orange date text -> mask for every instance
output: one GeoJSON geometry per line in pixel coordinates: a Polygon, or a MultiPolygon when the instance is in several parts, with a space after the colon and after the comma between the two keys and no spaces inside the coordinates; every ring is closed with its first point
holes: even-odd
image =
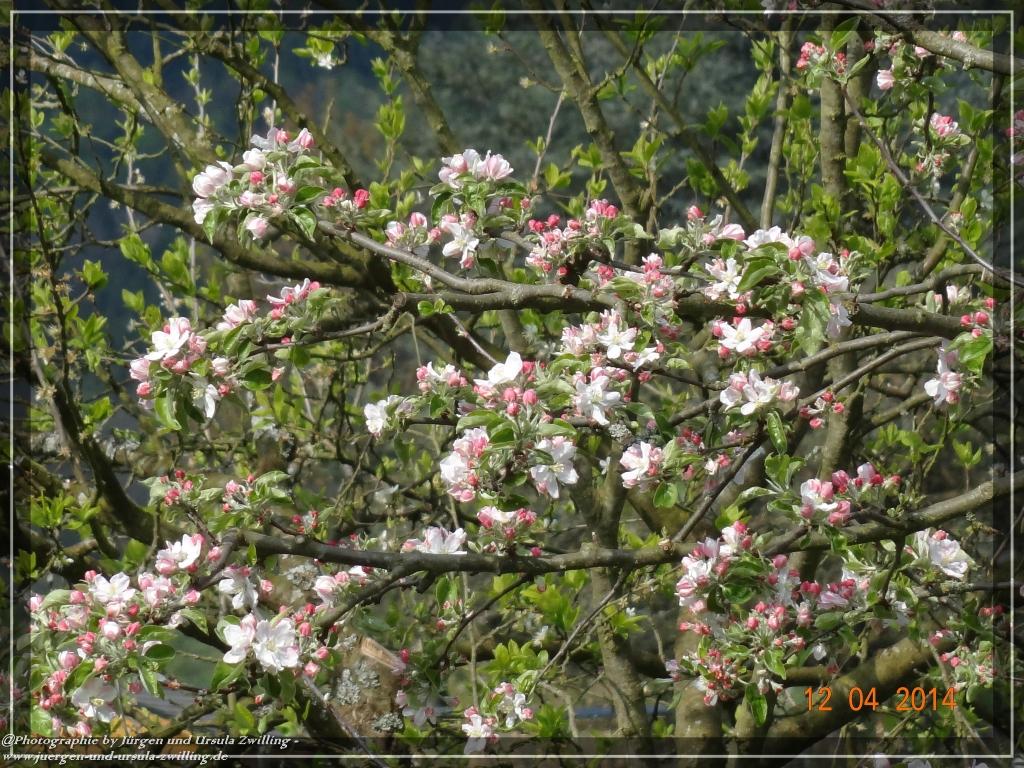
{"type": "MultiPolygon", "coordinates": [[[[954,709],[956,706],[955,689],[950,688],[943,691],[935,688],[909,687],[899,687],[893,699],[896,712],[920,712],[926,710],[936,711],[942,708],[954,709]]],[[[875,688],[862,689],[858,687],[851,687],[846,694],[846,709],[856,712],[866,709],[873,711],[879,707],[878,695],[875,688]]],[[[808,711],[831,712],[834,705],[842,707],[833,696],[831,687],[824,686],[817,688],[809,687],[805,689],[808,711]]]]}

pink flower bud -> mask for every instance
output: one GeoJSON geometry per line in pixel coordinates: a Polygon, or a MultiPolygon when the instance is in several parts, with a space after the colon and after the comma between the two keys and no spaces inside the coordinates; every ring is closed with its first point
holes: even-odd
{"type": "Polygon", "coordinates": [[[355,191],[353,198],[353,203],[357,209],[364,209],[368,203],[370,196],[369,192],[364,189],[359,189],[355,191]]]}
{"type": "Polygon", "coordinates": [[[58,662],[63,670],[70,670],[76,667],[81,661],[81,657],[76,653],[72,651],[63,651],[58,654],[58,662]]]}

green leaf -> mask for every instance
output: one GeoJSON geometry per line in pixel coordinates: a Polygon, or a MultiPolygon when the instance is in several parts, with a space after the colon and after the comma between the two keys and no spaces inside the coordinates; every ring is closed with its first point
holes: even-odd
{"type": "Polygon", "coordinates": [[[313,240],[317,227],[317,220],[315,214],[307,208],[296,208],[291,210],[291,214],[296,224],[309,240],[313,240]]]}
{"type": "Polygon", "coordinates": [[[323,188],[315,186],[304,186],[296,192],[294,199],[296,204],[303,204],[315,199],[320,195],[326,193],[323,188]]]}
{"type": "Polygon", "coordinates": [[[991,334],[983,334],[976,338],[966,334],[962,334],[955,345],[958,351],[958,363],[960,367],[978,375],[982,373],[987,356],[991,353],[993,346],[991,334]]]}
{"type": "Polygon", "coordinates": [[[803,460],[785,455],[770,454],[765,461],[765,472],[769,479],[782,489],[787,489],[791,483],[793,475],[804,464],[803,460]]]}
{"type": "Polygon", "coordinates": [[[735,504],[742,506],[757,498],[770,495],[774,495],[775,492],[769,489],[761,487],[752,487],[744,490],[736,500],[735,504]]]}
{"type": "Polygon", "coordinates": [[[52,717],[48,712],[40,707],[33,705],[31,709],[30,722],[30,727],[32,734],[38,735],[49,736],[52,734],[52,717]]]}
{"type": "Polygon", "coordinates": [[[267,389],[272,383],[272,374],[270,370],[262,367],[257,367],[249,371],[242,376],[242,382],[246,389],[253,391],[261,391],[267,389]]]}
{"type": "Polygon", "coordinates": [[[107,283],[107,275],[98,262],[93,262],[86,259],[81,270],[83,281],[92,289],[96,289],[101,287],[107,283]]]}
{"type": "Polygon", "coordinates": [[[742,292],[750,289],[758,285],[761,281],[767,277],[775,275],[782,272],[772,257],[759,257],[750,260],[744,268],[743,274],[738,285],[738,290],[742,292]]]}
{"type": "Polygon", "coordinates": [[[551,422],[541,424],[537,429],[537,433],[542,436],[558,436],[575,437],[577,433],[575,429],[567,422],[561,419],[556,419],[551,422]]]}
{"type": "Polygon", "coordinates": [[[210,685],[210,690],[214,692],[218,691],[233,682],[241,676],[244,670],[244,662],[240,662],[233,664],[229,664],[223,661],[217,663],[214,669],[210,685]]]}
{"type": "Polygon", "coordinates": [[[766,420],[766,429],[773,445],[777,452],[781,455],[787,453],[788,445],[784,427],[778,413],[774,411],[770,411],[767,415],[766,420]]]}
{"type": "MultiPolygon", "coordinates": [[[[195,626],[201,630],[205,634],[209,634],[209,628],[206,616],[200,610],[193,608],[185,608],[178,611],[181,616],[187,619],[195,626]]],[[[221,493],[221,489],[212,489],[218,497],[221,493]]]]}
{"type": "Polygon", "coordinates": [[[219,208],[215,208],[206,215],[203,224],[203,230],[207,237],[209,242],[213,243],[219,225],[223,216],[223,209],[219,208]]]}
{"type": "Polygon", "coordinates": [[[457,429],[461,431],[475,427],[483,426],[490,428],[494,427],[504,420],[502,416],[492,411],[484,409],[479,409],[460,418],[457,425],[457,429]]]}
{"type": "Polygon", "coordinates": [[[255,732],[256,724],[255,718],[250,711],[246,708],[242,702],[237,702],[234,711],[234,715],[235,723],[243,734],[255,732]]]}
{"type": "Polygon", "coordinates": [[[762,725],[766,722],[768,713],[768,703],[766,697],[759,692],[756,685],[751,684],[746,687],[745,692],[745,701],[757,725],[762,725]]]}
{"type": "Polygon", "coordinates": [[[137,233],[132,233],[120,239],[119,247],[122,254],[125,258],[146,268],[151,268],[152,264],[152,260],[148,246],[143,242],[137,233]]]}
{"type": "Polygon", "coordinates": [[[68,603],[70,599],[71,590],[65,589],[57,589],[48,593],[41,603],[39,610],[41,612],[56,605],[64,605],[68,603]]]}
{"type": "Polygon", "coordinates": [[[174,648],[169,645],[160,643],[151,646],[145,651],[144,656],[149,659],[162,663],[174,658],[176,652],[174,648]]]}
{"type": "Polygon", "coordinates": [[[91,660],[86,660],[77,666],[68,676],[64,684],[65,691],[73,691],[80,687],[92,673],[94,668],[94,662],[91,660]]]}
{"type": "Polygon", "coordinates": [[[175,404],[171,393],[166,393],[154,400],[154,410],[157,417],[160,422],[166,429],[177,432],[182,430],[182,426],[175,416],[175,404]]]}
{"type": "Polygon", "coordinates": [[[138,671],[140,679],[147,692],[156,697],[163,698],[163,690],[157,678],[154,670],[147,666],[140,666],[138,671]]]}
{"type": "Polygon", "coordinates": [[[815,620],[815,627],[824,631],[829,631],[835,629],[843,623],[844,615],[840,612],[820,613],[815,620]]]}
{"type": "Polygon", "coordinates": [[[842,49],[853,35],[860,21],[858,17],[854,16],[837,25],[830,38],[829,47],[832,51],[837,52],[842,49]]]}
{"type": "Polygon", "coordinates": [[[655,507],[662,508],[672,507],[676,504],[678,499],[677,494],[677,488],[675,483],[661,483],[654,494],[654,503],[655,507]]]}

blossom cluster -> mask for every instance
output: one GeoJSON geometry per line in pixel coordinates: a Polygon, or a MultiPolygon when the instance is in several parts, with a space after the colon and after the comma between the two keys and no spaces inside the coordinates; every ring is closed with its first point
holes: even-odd
{"type": "Polygon", "coordinates": [[[789,382],[781,382],[766,376],[762,378],[758,369],[752,369],[746,373],[738,372],[731,375],[728,380],[728,387],[720,393],[719,398],[724,410],[728,411],[738,405],[742,416],[749,416],[761,409],[771,406],[776,403],[787,403],[795,400],[799,393],[799,388],[789,382]]]}
{"type": "Polygon", "coordinates": [[[191,575],[198,569],[206,542],[200,534],[188,535],[156,552],[154,572],[141,571],[134,579],[122,571],[108,578],[92,570],[85,572],[84,582],[69,590],[55,590],[45,597],[34,593],[29,601],[38,669],[44,670],[41,685],[33,691],[38,706],[51,715],[53,732],[86,736],[99,723],[109,724],[125,704],[144,689],[155,694],[157,685],[176,686],[159,672],[175,652],[164,642],[170,637],[166,629],[180,625],[202,597],[191,585],[191,575]]]}
{"type": "MultiPolygon", "coordinates": [[[[283,287],[279,295],[267,295],[269,310],[261,316],[256,300],[244,299],[229,305],[214,330],[202,331],[195,329],[187,317],[169,318],[161,329],[151,333],[151,350],[131,362],[129,369],[131,378],[137,381],[136,393],[145,407],[152,408],[155,400],[162,397],[178,398],[180,392],[193,407],[192,415],[209,419],[214,417],[219,401],[240,389],[261,386],[263,365],[259,358],[244,359],[236,353],[242,340],[261,341],[266,338],[277,339],[286,344],[291,341],[293,334],[310,325],[322,309],[323,297],[319,283],[306,278],[301,284],[283,287]]],[[[285,370],[279,366],[266,373],[275,382],[285,370]]]]}
{"type": "Polygon", "coordinates": [[[838,527],[846,524],[856,510],[856,505],[863,505],[877,500],[879,494],[898,488],[901,482],[900,475],[883,476],[869,461],[859,466],[854,477],[842,469],[832,473],[830,480],[808,479],[801,484],[798,517],[807,523],[828,525],[838,527]]]}
{"type": "Polygon", "coordinates": [[[240,228],[256,240],[267,238],[272,224],[280,225],[289,216],[307,237],[313,236],[308,223],[312,214],[309,206],[318,205],[323,214],[349,221],[355,221],[358,213],[367,208],[370,194],[364,189],[355,189],[350,199],[347,191],[339,187],[328,189],[325,177],[330,175],[325,167],[309,153],[314,145],[314,138],[307,129],[302,129],[293,140],[288,132],[272,126],[264,138],[255,134],[250,141],[252,147],[243,153],[241,164],[234,166],[222,161],[208,166],[194,177],[192,187],[197,197],[192,205],[196,223],[216,225],[218,217],[225,213],[240,213],[240,228]]]}
{"type": "MultiPolygon", "coordinates": [[[[756,691],[761,695],[782,691],[786,668],[801,665],[808,657],[824,663],[835,673],[842,658],[844,624],[870,611],[871,601],[883,600],[898,609],[895,622],[905,624],[911,611],[904,599],[909,585],[918,581],[922,574],[935,569],[955,579],[963,579],[972,561],[946,532],[921,531],[906,548],[913,557],[903,560],[898,576],[888,573],[885,595],[875,592],[876,577],[892,567],[883,561],[866,563],[847,550],[841,576],[837,581],[825,582],[802,579],[798,570],[790,567],[786,554],[767,557],[758,553],[758,542],[741,521],[724,528],[718,539],[706,539],[684,558],[675,593],[689,616],[679,624],[682,632],[692,632],[703,638],[697,649],[667,663],[670,675],[677,678],[684,672],[694,677],[708,706],[756,691]]],[[[880,476],[864,466],[856,479],[837,478],[852,486],[872,487],[880,476]]],[[[824,499],[830,492],[815,480],[814,488],[805,483],[809,505],[834,504],[824,499]]]]}
{"type": "MultiPolygon", "coordinates": [[[[902,37],[889,34],[879,34],[865,46],[865,51],[873,51],[879,56],[888,55],[890,59],[889,67],[879,69],[876,75],[876,85],[881,91],[902,90],[913,84],[921,74],[925,61],[933,56],[931,52],[921,46],[908,44],[902,37]]],[[[963,31],[953,31],[952,40],[963,42],[967,39],[963,31]]],[[[941,56],[935,57],[937,66],[942,66],[948,61],[941,56]]]]}
{"type": "Polygon", "coordinates": [[[465,746],[465,754],[471,754],[483,750],[488,743],[496,741],[498,737],[497,728],[513,729],[521,722],[531,720],[533,716],[532,709],[526,706],[526,696],[511,683],[504,681],[491,692],[484,713],[475,707],[468,707],[463,714],[466,721],[462,726],[462,731],[467,735],[467,742],[465,746]]]}
{"type": "Polygon", "coordinates": [[[582,258],[584,266],[607,250],[607,239],[624,232],[633,233],[636,228],[632,221],[621,213],[618,207],[603,199],[591,201],[581,218],[570,218],[561,227],[561,217],[552,213],[546,220],[532,219],[528,222],[529,234],[527,238],[534,246],[526,258],[526,264],[544,275],[553,274],[561,278],[567,276],[571,264],[582,258]]]}

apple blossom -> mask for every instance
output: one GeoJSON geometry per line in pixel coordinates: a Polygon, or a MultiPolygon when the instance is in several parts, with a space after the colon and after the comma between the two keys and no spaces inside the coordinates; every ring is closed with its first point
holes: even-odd
{"type": "Polygon", "coordinates": [[[545,438],[536,445],[537,450],[549,454],[552,460],[550,464],[546,463],[534,465],[530,469],[530,475],[538,491],[555,499],[559,498],[559,483],[566,485],[574,485],[578,480],[578,475],[573,464],[576,451],[576,447],[574,443],[561,435],[550,438],[545,438]]]}
{"type": "Polygon", "coordinates": [[[71,694],[71,704],[77,707],[82,717],[108,723],[118,714],[111,705],[118,697],[117,691],[115,687],[104,682],[98,677],[94,676],[88,679],[71,694]]]}
{"type": "Polygon", "coordinates": [[[912,540],[912,547],[919,557],[930,562],[937,568],[950,577],[962,580],[966,577],[967,573],[973,562],[957,541],[941,530],[932,532],[930,528],[915,533],[912,540]]]}
{"type": "Polygon", "coordinates": [[[481,751],[484,749],[488,740],[494,737],[494,732],[492,727],[489,723],[485,722],[480,714],[474,713],[467,716],[469,721],[462,725],[462,730],[466,735],[468,740],[465,746],[465,754],[470,754],[481,751]]]}
{"type": "Polygon", "coordinates": [[[253,614],[249,614],[236,624],[225,622],[223,630],[223,638],[229,649],[224,655],[223,659],[225,663],[233,664],[245,660],[250,650],[255,634],[257,619],[253,614]]]}
{"type": "Polygon", "coordinates": [[[722,348],[744,356],[756,351],[758,342],[766,337],[766,325],[754,327],[749,318],[743,318],[733,325],[725,324],[720,325],[722,334],[720,343],[722,348]]]}
{"type": "Polygon", "coordinates": [[[641,441],[629,447],[620,458],[620,464],[626,471],[622,473],[621,479],[624,488],[632,488],[638,485],[644,487],[660,474],[663,454],[661,449],[645,441],[641,441]]]}
{"type": "Polygon", "coordinates": [[[277,620],[261,620],[256,626],[251,645],[254,656],[267,671],[274,673],[285,669],[299,666],[299,654],[298,639],[292,620],[286,618],[277,620]]]}
{"type": "Polygon", "coordinates": [[[952,366],[956,364],[958,356],[956,350],[949,350],[944,342],[938,355],[937,376],[925,382],[924,389],[927,394],[935,399],[935,406],[942,406],[958,402],[963,382],[963,378],[961,374],[953,370],[952,366]]]}
{"type": "Polygon", "coordinates": [[[223,594],[231,596],[232,607],[236,610],[255,607],[258,601],[258,593],[245,568],[227,568],[224,572],[224,578],[218,582],[218,591],[223,594]]]}
{"type": "Polygon", "coordinates": [[[205,169],[194,177],[192,184],[193,191],[200,198],[209,198],[217,194],[219,190],[231,180],[232,174],[232,167],[226,162],[220,161],[216,164],[207,165],[205,169]]]}
{"type": "Polygon", "coordinates": [[[603,426],[607,426],[609,422],[607,414],[623,399],[620,392],[608,388],[611,380],[599,368],[592,372],[589,382],[581,373],[575,383],[576,393],[572,399],[577,412],[581,415],[603,426]]]}
{"type": "Polygon", "coordinates": [[[167,321],[162,331],[155,331],[150,338],[154,349],[145,356],[146,360],[157,361],[166,361],[175,357],[189,341],[193,335],[189,318],[175,317],[167,321]]]}
{"type": "Polygon", "coordinates": [[[195,564],[200,557],[204,540],[201,534],[186,534],[179,542],[167,542],[168,547],[157,552],[155,568],[159,574],[166,576],[172,575],[180,570],[187,570],[195,564]]]}
{"type": "Polygon", "coordinates": [[[434,554],[465,554],[466,550],[462,548],[466,541],[467,535],[461,527],[450,532],[440,527],[429,527],[424,530],[423,541],[414,539],[407,541],[403,546],[403,551],[416,551],[434,554]]]}
{"type": "Polygon", "coordinates": [[[135,595],[136,590],[130,587],[130,578],[126,573],[120,572],[108,580],[103,575],[98,575],[89,583],[89,592],[95,600],[106,605],[119,605],[125,603],[135,595]]]}

